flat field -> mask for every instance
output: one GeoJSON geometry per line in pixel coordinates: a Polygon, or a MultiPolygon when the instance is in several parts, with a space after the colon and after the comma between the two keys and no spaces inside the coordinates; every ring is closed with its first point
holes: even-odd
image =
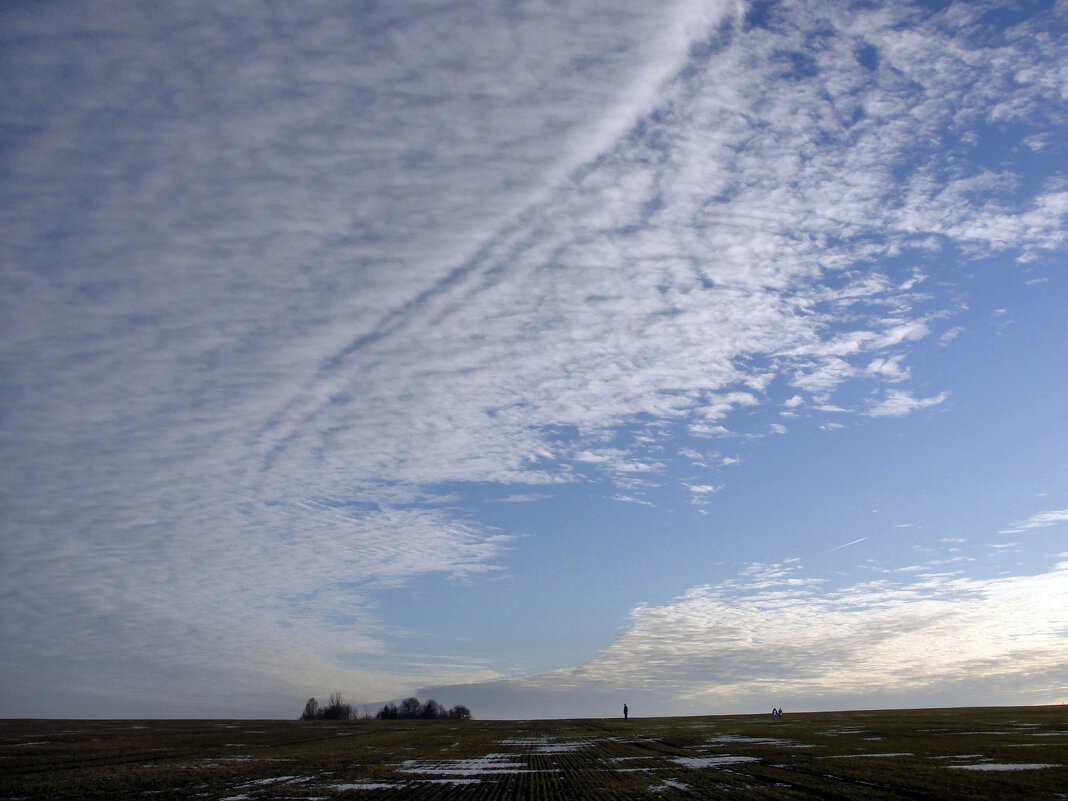
{"type": "Polygon", "coordinates": [[[735,799],[1068,799],[1068,707],[1052,707],[871,711],[753,716],[522,721],[104,721],[0,720],[0,799],[428,799],[730,798],[735,799]]]}

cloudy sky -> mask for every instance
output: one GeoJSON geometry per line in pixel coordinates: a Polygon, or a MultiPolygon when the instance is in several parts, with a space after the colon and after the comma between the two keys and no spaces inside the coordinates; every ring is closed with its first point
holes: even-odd
{"type": "Polygon", "coordinates": [[[0,5],[0,715],[296,717],[311,694],[369,703],[416,693],[470,706],[477,717],[615,715],[626,701],[636,715],[932,705],[1068,702],[1068,274],[1068,1],[998,2],[403,0],[399,2],[12,2],[0,5]]]}

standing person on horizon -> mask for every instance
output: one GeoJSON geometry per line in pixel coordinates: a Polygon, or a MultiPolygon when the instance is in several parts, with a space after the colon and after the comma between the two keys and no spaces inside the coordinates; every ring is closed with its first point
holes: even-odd
{"type": "Polygon", "coordinates": [[[627,720],[629,716],[629,711],[626,703],[625,705],[624,703],[623,708],[624,719],[627,720]]]}

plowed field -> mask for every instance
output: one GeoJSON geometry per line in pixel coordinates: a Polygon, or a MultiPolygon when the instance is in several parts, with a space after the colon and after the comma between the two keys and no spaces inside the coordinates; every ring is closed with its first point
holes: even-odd
{"type": "Polygon", "coordinates": [[[758,716],[706,717],[615,720],[270,722],[266,721],[0,721],[0,799],[381,799],[629,799],[720,798],[743,799],[1068,799],[1068,707],[1036,708],[916,710],[758,716]]]}

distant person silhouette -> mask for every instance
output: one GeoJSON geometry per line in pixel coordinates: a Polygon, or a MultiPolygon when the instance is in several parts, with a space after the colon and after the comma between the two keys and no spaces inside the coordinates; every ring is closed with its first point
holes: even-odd
{"type": "Polygon", "coordinates": [[[624,719],[627,720],[629,716],[629,712],[628,708],[626,704],[625,705],[624,703],[623,708],[624,719]]]}

